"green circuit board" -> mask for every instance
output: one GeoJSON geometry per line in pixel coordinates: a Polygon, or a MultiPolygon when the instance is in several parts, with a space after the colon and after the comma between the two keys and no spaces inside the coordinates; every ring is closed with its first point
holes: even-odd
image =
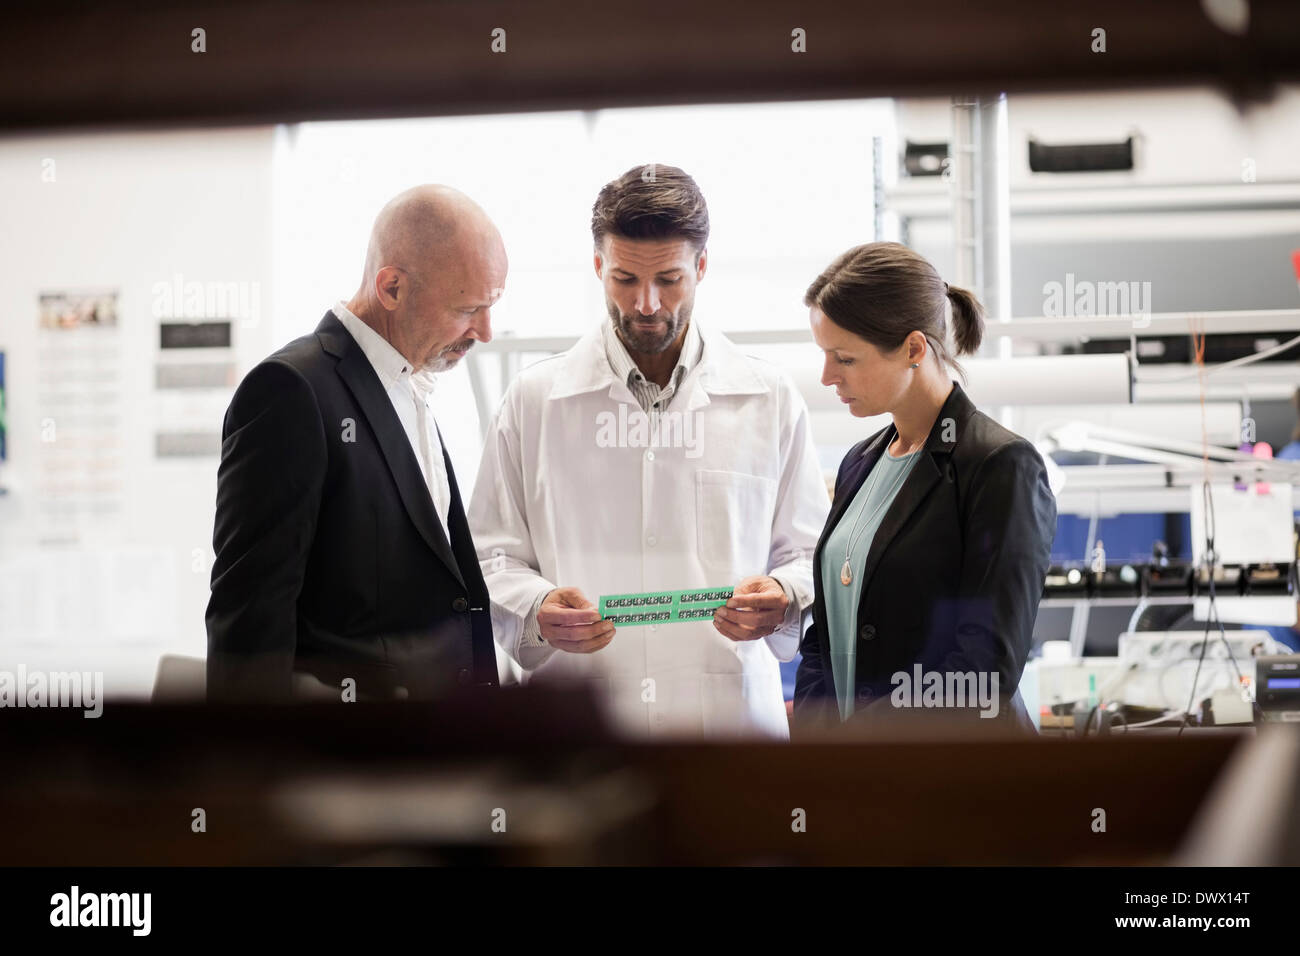
{"type": "Polygon", "coordinates": [[[733,596],[733,589],[729,587],[699,588],[680,591],[612,595],[600,596],[599,611],[603,619],[611,621],[617,626],[635,626],[689,622],[712,619],[714,610],[733,596]]]}

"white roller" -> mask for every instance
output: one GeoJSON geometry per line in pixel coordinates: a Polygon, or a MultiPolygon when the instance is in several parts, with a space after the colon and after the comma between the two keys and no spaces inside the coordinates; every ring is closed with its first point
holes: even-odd
{"type": "MultiPolygon", "coordinates": [[[[999,405],[1130,404],[1132,400],[1132,371],[1126,354],[1097,355],[1002,358],[963,358],[961,362],[967,373],[969,384],[964,387],[976,405],[986,409],[999,405]]],[[[836,396],[833,388],[822,385],[820,381],[822,370],[819,365],[791,368],[791,374],[811,410],[846,409],[836,396]]]]}
{"type": "Polygon", "coordinates": [[[1074,404],[1130,404],[1132,400],[1132,372],[1128,355],[1122,354],[962,359],[969,378],[968,393],[978,406],[1007,405],[1074,404]]]}

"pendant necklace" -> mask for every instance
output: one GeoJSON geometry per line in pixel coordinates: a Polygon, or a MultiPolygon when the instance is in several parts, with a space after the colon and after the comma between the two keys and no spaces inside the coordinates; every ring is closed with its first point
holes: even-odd
{"type": "MultiPolygon", "coordinates": [[[[840,573],[840,582],[846,587],[852,585],[853,579],[850,557],[854,544],[861,533],[859,527],[865,507],[856,520],[846,548],[845,557],[840,573]]],[[[866,525],[861,526],[862,532],[880,512],[886,503],[892,502],[894,495],[903,481],[900,477],[884,500],[877,505],[866,525]]],[[[867,495],[868,500],[874,494],[878,480],[879,472],[873,468],[873,484],[867,495]]],[[[905,476],[908,471],[900,470],[900,476],[905,476]]]]}

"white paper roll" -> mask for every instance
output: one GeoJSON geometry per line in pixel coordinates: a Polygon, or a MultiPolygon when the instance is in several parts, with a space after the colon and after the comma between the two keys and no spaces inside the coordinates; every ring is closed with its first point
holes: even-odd
{"type": "MultiPolygon", "coordinates": [[[[1130,404],[1132,400],[1132,373],[1128,355],[1119,354],[1065,356],[1039,356],[1012,358],[964,358],[960,360],[967,373],[969,384],[963,386],[977,406],[984,408],[1000,405],[1130,404]]],[[[822,366],[797,367],[791,372],[811,410],[846,409],[836,396],[834,388],[821,384],[822,366]]],[[[954,372],[953,379],[961,381],[954,372]]]]}

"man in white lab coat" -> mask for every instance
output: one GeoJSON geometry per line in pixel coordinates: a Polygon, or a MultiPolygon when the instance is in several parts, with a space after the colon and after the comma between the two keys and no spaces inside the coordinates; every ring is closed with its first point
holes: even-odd
{"type": "Polygon", "coordinates": [[[609,318],[566,352],[526,368],[511,384],[489,429],[468,516],[490,596],[495,639],[531,680],[586,684],[603,698],[616,725],[631,733],[718,734],[749,732],[786,739],[788,728],[778,664],[796,655],[803,613],[813,601],[811,559],[828,512],[828,498],[810,434],[806,406],[788,376],[772,364],[744,355],[723,336],[692,318],[695,288],[707,270],[708,207],[693,179],[673,166],[636,167],[603,188],[593,210],[594,267],[604,286],[609,318]],[[709,621],[616,627],[596,611],[600,595],[734,587],[735,594],[709,621]]]}

